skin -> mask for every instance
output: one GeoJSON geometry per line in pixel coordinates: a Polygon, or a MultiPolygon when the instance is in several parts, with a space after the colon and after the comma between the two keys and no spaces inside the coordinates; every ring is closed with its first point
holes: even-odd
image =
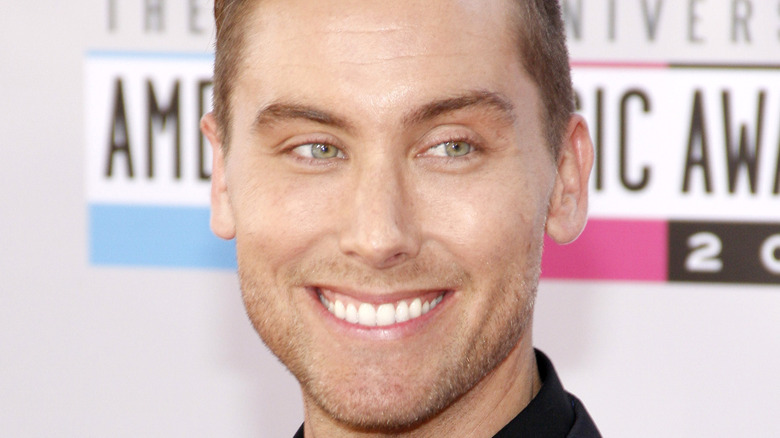
{"type": "Polygon", "coordinates": [[[249,317],[266,344],[299,379],[305,402],[305,436],[491,436],[523,409],[540,387],[531,341],[532,314],[544,231],[559,243],[575,240],[585,223],[592,148],[583,119],[572,116],[559,159],[554,160],[544,140],[538,90],[522,68],[512,32],[510,2],[457,1],[264,0],[249,18],[245,60],[233,92],[229,152],[226,156],[213,115],[206,115],[200,126],[214,147],[211,227],[219,237],[236,240],[242,290],[249,317]],[[441,303],[426,315],[405,323],[369,328],[347,323],[327,312],[317,297],[321,290],[358,302],[386,303],[423,295],[445,295],[441,303]],[[465,155],[453,157],[444,154],[447,141],[458,141],[465,155]],[[328,145],[331,158],[312,157],[312,143],[328,145]]]}

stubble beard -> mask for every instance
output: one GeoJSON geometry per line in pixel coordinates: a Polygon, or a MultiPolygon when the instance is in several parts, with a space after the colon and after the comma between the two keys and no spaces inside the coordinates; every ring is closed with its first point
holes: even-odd
{"type": "MultiPolygon", "coordinates": [[[[317,346],[314,337],[306,329],[298,310],[285,304],[295,292],[267,281],[270,276],[242,263],[243,257],[239,257],[239,275],[244,301],[249,318],[265,343],[299,381],[305,398],[329,416],[349,428],[359,431],[397,433],[413,429],[429,420],[457,401],[503,361],[524,335],[531,321],[539,274],[539,256],[529,253],[522,269],[506,269],[517,275],[508,275],[486,289],[471,286],[471,276],[461,270],[456,271],[439,263],[419,263],[384,278],[406,278],[438,272],[437,277],[451,279],[456,277],[464,285],[459,294],[490,294],[497,298],[489,307],[493,310],[479,309],[488,313],[480,328],[459,324],[449,335],[448,339],[430,339],[431,352],[410,358],[395,350],[392,358],[383,357],[350,345],[340,345],[345,367],[330,367],[324,370],[322,364],[333,363],[333,353],[325,346],[317,346]],[[408,366],[387,367],[393,359],[399,359],[408,366]],[[437,359],[432,363],[425,363],[431,358],[437,359]]],[[[328,262],[295,267],[280,284],[295,285],[303,277],[315,278],[320,269],[340,273],[342,278],[356,278],[365,282],[378,283],[376,276],[356,275],[349,268],[328,262]]]]}

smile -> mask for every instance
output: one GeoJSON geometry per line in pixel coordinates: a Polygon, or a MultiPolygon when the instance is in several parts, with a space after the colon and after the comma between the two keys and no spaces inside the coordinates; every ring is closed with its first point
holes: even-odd
{"type": "Polygon", "coordinates": [[[433,296],[420,297],[392,302],[377,304],[356,301],[352,298],[344,297],[324,289],[318,289],[317,294],[323,306],[334,316],[349,323],[365,327],[386,326],[405,322],[420,317],[436,307],[443,299],[447,291],[442,291],[433,296]]]}

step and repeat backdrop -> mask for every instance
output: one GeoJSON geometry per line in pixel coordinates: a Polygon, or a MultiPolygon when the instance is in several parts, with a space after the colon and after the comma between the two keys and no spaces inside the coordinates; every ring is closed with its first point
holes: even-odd
{"type": "MultiPolygon", "coordinates": [[[[780,284],[780,87],[780,11],[777,3],[750,1],[563,1],[571,47],[577,107],[589,121],[597,153],[592,180],[591,224],[578,243],[564,247],[548,246],[543,272],[546,278],[691,282],[780,284]]],[[[234,268],[231,243],[219,242],[207,229],[210,149],[198,128],[199,117],[211,108],[213,53],[156,46],[127,49],[97,43],[85,51],[86,157],[90,229],[90,259],[93,264],[219,268],[234,268]]],[[[175,9],[163,2],[148,2],[139,12],[143,22],[133,23],[150,33],[163,31],[175,9]]],[[[191,2],[183,32],[192,32],[198,39],[210,34],[209,9],[191,2]]],[[[121,33],[130,8],[119,2],[110,2],[106,34],[121,33]]]]}
{"type": "MultiPolygon", "coordinates": [[[[3,100],[5,142],[3,198],[17,210],[3,208],[3,276],[10,279],[0,298],[0,436],[291,436],[303,418],[296,382],[266,350],[245,317],[235,276],[234,243],[215,238],[208,227],[211,148],[199,131],[199,120],[212,106],[213,21],[211,0],[92,0],[88,2],[11,2],[0,7],[1,53],[10,61],[0,69],[7,98],[3,100]]],[[[597,154],[591,179],[590,222],[578,241],[562,247],[547,241],[534,328],[535,344],[551,356],[567,388],[583,400],[606,437],[780,436],[776,415],[780,364],[780,0],[561,0],[569,39],[577,109],[588,121],[597,154]]]]}

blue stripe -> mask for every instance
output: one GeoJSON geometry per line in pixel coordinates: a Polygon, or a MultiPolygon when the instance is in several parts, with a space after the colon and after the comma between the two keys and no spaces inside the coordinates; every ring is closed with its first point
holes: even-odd
{"type": "Polygon", "coordinates": [[[185,207],[97,204],[91,204],[89,208],[90,230],[90,263],[97,265],[143,266],[170,267],[236,269],[235,242],[221,240],[212,234],[209,227],[209,209],[205,207],[185,207]]]}
{"type": "Polygon", "coordinates": [[[87,58],[113,58],[136,59],[178,60],[210,61],[214,61],[214,52],[178,52],[172,51],[168,52],[160,51],[152,51],[108,50],[88,50],[86,53],[87,58]]]}

